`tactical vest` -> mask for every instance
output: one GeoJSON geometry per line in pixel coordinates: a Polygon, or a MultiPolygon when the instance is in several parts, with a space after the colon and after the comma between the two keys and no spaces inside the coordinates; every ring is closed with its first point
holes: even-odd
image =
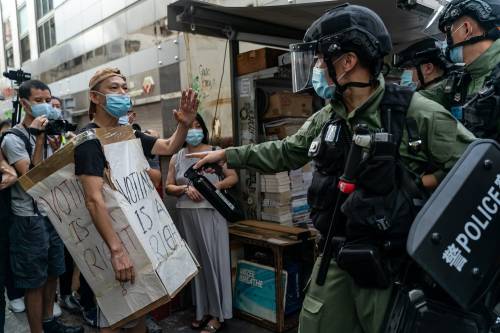
{"type": "Polygon", "coordinates": [[[471,79],[470,74],[463,71],[452,72],[447,80],[445,87],[445,91],[450,104],[450,110],[456,119],[462,122],[466,128],[472,132],[477,138],[488,138],[500,141],[500,135],[498,129],[498,124],[500,120],[500,64],[497,64],[488,78],[486,78],[484,86],[474,95],[468,96],[467,92],[471,79]]]}
{"type": "MultiPolygon", "coordinates": [[[[408,132],[410,151],[418,152],[421,143],[415,119],[406,116],[413,93],[410,89],[389,83],[386,87],[380,106],[382,128],[392,135],[392,144],[378,146],[359,166],[357,186],[357,190],[349,196],[342,207],[342,221],[335,221],[335,236],[346,236],[350,238],[361,238],[372,235],[382,235],[386,239],[405,238],[411,222],[416,214],[411,195],[401,194],[400,187],[412,188],[406,192],[418,192],[413,176],[401,163],[399,156],[399,148],[405,127],[408,132]]],[[[309,150],[309,156],[313,158],[315,169],[312,182],[308,192],[308,202],[311,208],[311,217],[315,226],[323,236],[327,235],[338,193],[337,184],[343,172],[352,139],[352,134],[345,121],[333,113],[331,118],[323,127],[320,134],[312,143],[309,150]]]]}
{"type": "Polygon", "coordinates": [[[478,138],[493,139],[500,143],[500,135],[498,127],[500,119],[500,62],[494,69],[490,75],[485,81],[483,88],[471,98],[469,100],[463,107],[463,124],[468,129],[478,138]]]}

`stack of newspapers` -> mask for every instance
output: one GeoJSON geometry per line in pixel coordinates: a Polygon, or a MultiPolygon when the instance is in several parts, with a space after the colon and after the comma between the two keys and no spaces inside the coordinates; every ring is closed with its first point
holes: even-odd
{"type": "Polygon", "coordinates": [[[291,200],[291,190],[290,186],[291,184],[288,172],[280,172],[280,173],[269,175],[262,175],[260,180],[261,182],[261,191],[263,194],[261,217],[264,220],[275,222],[285,225],[292,225],[291,200]]]}
{"type": "Polygon", "coordinates": [[[290,171],[291,189],[291,205],[292,221],[294,226],[308,226],[311,224],[310,213],[310,208],[307,202],[307,192],[312,180],[312,167],[310,163],[301,168],[290,171]]]}

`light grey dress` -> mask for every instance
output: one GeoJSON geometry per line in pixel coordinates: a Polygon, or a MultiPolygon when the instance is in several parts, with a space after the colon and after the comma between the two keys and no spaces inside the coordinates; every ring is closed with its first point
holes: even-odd
{"type": "MultiPolygon", "coordinates": [[[[199,274],[195,277],[193,298],[196,305],[196,320],[201,320],[204,315],[208,314],[222,321],[232,318],[232,296],[229,239],[227,221],[218,213],[208,201],[194,202],[185,195],[181,195],[177,202],[178,215],[184,228],[187,242],[201,266],[199,274]]],[[[185,171],[199,159],[193,158],[186,158],[187,148],[183,148],[174,156],[176,173],[175,177],[177,186],[188,184],[189,180],[183,176],[185,171]]],[[[205,173],[204,175],[213,183],[218,181],[218,175],[205,173]]]]}

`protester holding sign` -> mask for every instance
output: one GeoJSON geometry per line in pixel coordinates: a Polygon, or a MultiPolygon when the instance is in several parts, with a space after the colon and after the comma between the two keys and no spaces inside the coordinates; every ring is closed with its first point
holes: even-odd
{"type": "MultiPolygon", "coordinates": [[[[111,263],[115,273],[116,280],[124,283],[129,281],[134,283],[135,273],[133,264],[119,237],[113,229],[111,217],[105,205],[103,194],[104,178],[107,163],[101,143],[96,139],[86,141],[75,148],[75,172],[81,182],[85,196],[85,202],[94,224],[107,246],[111,255],[111,263]]],[[[126,80],[118,69],[106,68],[96,72],[89,82],[90,96],[90,102],[89,114],[94,120],[82,130],[96,128],[111,128],[119,126],[119,118],[127,114],[132,107],[126,80]]],[[[172,155],[181,147],[185,140],[189,127],[195,118],[198,104],[197,94],[191,90],[183,91],[179,110],[174,110],[174,116],[178,123],[177,129],[169,139],[158,139],[140,132],[135,132],[136,137],[140,139],[145,155],[172,155]]],[[[145,319],[141,319],[127,326],[133,333],[146,332],[145,319]]],[[[101,316],[98,323],[101,328],[101,332],[113,332],[105,318],[101,316]]]]}
{"type": "MultiPolygon", "coordinates": [[[[201,265],[200,273],[195,277],[194,290],[196,305],[196,319],[192,324],[193,328],[212,333],[221,330],[224,320],[232,318],[232,303],[229,241],[227,221],[223,217],[194,187],[189,185],[189,181],[184,175],[187,169],[199,160],[194,158],[186,158],[186,154],[191,153],[215,150],[219,148],[208,145],[208,130],[201,116],[197,115],[196,119],[189,130],[186,139],[186,147],[173,156],[170,162],[166,187],[167,193],[178,197],[177,205],[179,217],[183,224],[188,244],[201,265]]],[[[223,166],[223,175],[206,173],[205,175],[219,190],[231,188],[238,182],[238,177],[235,171],[223,166]]]]}

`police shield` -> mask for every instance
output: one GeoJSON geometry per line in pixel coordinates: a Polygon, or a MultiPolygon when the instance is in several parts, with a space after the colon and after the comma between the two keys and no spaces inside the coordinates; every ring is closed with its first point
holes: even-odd
{"type": "Polygon", "coordinates": [[[472,143],[428,201],[417,216],[410,231],[407,246],[408,253],[458,304],[467,309],[479,301],[492,285],[500,269],[500,147],[494,140],[479,140],[472,143]]]}

